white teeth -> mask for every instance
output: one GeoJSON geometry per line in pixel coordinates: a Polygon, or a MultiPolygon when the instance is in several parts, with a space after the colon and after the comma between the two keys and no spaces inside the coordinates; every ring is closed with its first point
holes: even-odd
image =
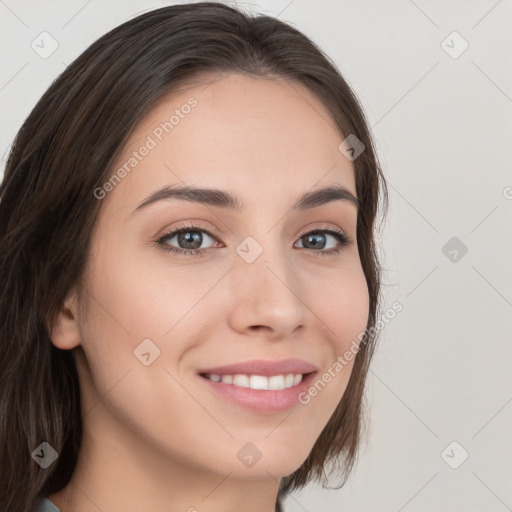
{"type": "Polygon", "coordinates": [[[222,382],[228,384],[233,384],[233,376],[231,375],[223,375],[222,378],[222,382]]]}
{"type": "Polygon", "coordinates": [[[255,375],[251,375],[249,381],[249,387],[252,389],[260,389],[267,390],[268,388],[269,380],[267,377],[263,376],[255,375]]]}
{"type": "Polygon", "coordinates": [[[250,386],[249,375],[237,374],[233,376],[233,384],[242,387],[249,388],[250,386]]]}
{"type": "Polygon", "coordinates": [[[285,379],[283,375],[279,375],[275,376],[271,376],[268,380],[268,388],[266,389],[275,390],[280,390],[285,388],[285,379]]]}
{"type": "Polygon", "coordinates": [[[298,385],[302,380],[303,374],[297,374],[276,375],[269,377],[258,375],[248,375],[244,374],[228,375],[222,375],[214,374],[206,375],[207,378],[215,382],[220,382],[237,386],[259,390],[280,390],[298,385]]]}

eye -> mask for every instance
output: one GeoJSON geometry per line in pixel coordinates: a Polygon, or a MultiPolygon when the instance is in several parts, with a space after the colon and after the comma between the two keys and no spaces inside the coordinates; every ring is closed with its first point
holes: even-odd
{"type": "MultiPolygon", "coordinates": [[[[304,244],[321,250],[314,250],[315,253],[326,256],[337,254],[341,252],[352,240],[340,230],[330,228],[326,229],[320,228],[312,231],[308,231],[300,235],[299,242],[304,246],[304,244]],[[335,240],[333,248],[325,249],[329,237],[335,240]]],[[[305,247],[307,250],[310,247],[305,247]]]]}
{"type": "MultiPolygon", "coordinates": [[[[207,230],[199,226],[192,225],[182,225],[165,234],[154,242],[165,251],[181,255],[202,256],[206,255],[214,247],[201,248],[202,244],[209,239],[220,243],[216,237],[207,230]]],[[[314,230],[304,232],[300,234],[298,242],[303,245],[299,248],[303,248],[315,254],[328,256],[340,253],[344,247],[351,243],[351,239],[340,230],[329,228],[319,228],[314,230]],[[325,249],[330,237],[334,242],[333,247],[325,249]]]]}
{"type": "Polygon", "coordinates": [[[200,249],[203,242],[208,239],[216,240],[216,238],[208,231],[198,226],[192,225],[182,225],[159,238],[156,242],[156,244],[166,251],[184,255],[196,255],[203,256],[207,251],[200,249]],[[174,243],[178,244],[178,248],[170,244],[175,239],[176,239],[174,243]]]}

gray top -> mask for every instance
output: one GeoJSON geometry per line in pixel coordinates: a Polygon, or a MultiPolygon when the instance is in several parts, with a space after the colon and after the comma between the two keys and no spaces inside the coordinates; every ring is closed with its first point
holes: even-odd
{"type": "Polygon", "coordinates": [[[43,498],[42,500],[34,512],[61,512],[59,508],[54,505],[48,498],[43,498]]]}

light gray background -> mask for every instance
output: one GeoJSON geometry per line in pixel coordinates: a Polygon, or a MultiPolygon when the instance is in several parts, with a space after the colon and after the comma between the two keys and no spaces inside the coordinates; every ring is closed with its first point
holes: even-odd
{"type": "MultiPolygon", "coordinates": [[[[371,437],[348,484],[340,490],[325,490],[314,484],[286,500],[286,511],[426,511],[499,512],[512,509],[512,377],[511,373],[512,279],[512,172],[512,4],[511,0],[435,1],[418,0],[366,1],[280,1],[237,2],[242,8],[276,15],[305,32],[333,58],[360,98],[377,140],[377,148],[390,188],[390,211],[381,240],[384,254],[386,307],[399,300],[404,309],[384,328],[370,377],[371,437]],[[445,256],[441,248],[454,236],[469,249],[463,257],[460,249],[445,256]],[[470,47],[455,59],[446,52],[459,53],[463,41],[450,34],[456,30],[470,47]],[[470,457],[456,469],[450,467],[459,464],[466,450],[470,457]]],[[[20,125],[54,78],[96,38],[137,14],[171,2],[78,0],[44,1],[0,0],[0,92],[2,127],[0,143],[3,170],[8,147],[20,125]],[[49,32],[60,46],[51,56],[44,60],[30,46],[43,30],[49,32]]]]}

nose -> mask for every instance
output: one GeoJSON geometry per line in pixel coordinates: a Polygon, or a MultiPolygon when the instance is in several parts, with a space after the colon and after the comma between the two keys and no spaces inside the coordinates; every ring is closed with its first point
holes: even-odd
{"type": "Polygon", "coordinates": [[[238,257],[230,274],[232,296],[233,300],[229,320],[231,327],[239,333],[253,335],[260,333],[267,338],[280,339],[288,337],[300,328],[305,326],[309,312],[301,292],[301,284],[283,249],[277,249],[273,250],[265,249],[261,255],[250,264],[238,257]]]}

